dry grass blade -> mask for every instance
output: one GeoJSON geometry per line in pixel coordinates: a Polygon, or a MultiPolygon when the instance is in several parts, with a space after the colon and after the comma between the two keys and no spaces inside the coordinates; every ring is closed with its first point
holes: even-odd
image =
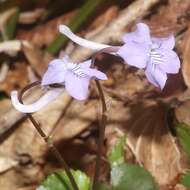
{"type": "Polygon", "coordinates": [[[27,65],[23,63],[15,63],[13,67],[7,71],[6,75],[3,81],[0,81],[0,90],[7,93],[7,94],[11,94],[10,93],[13,89],[22,88],[27,85],[28,81],[27,70],[27,65]]]}
{"type": "Polygon", "coordinates": [[[34,46],[35,45],[29,44],[25,45],[24,43],[22,46],[22,50],[24,53],[32,68],[38,76],[42,76],[46,70],[47,69],[48,63],[52,58],[49,54],[43,54],[43,53],[39,48],[34,46]]]}
{"type": "Polygon", "coordinates": [[[35,22],[41,18],[42,18],[42,17],[45,13],[45,9],[39,8],[35,9],[34,11],[30,11],[22,13],[19,15],[19,20],[17,21],[21,24],[31,24],[35,22]]]}
{"type": "Polygon", "coordinates": [[[19,52],[20,50],[21,52],[21,48],[22,44],[26,45],[27,47],[28,43],[27,41],[15,40],[10,40],[12,41],[8,41],[2,42],[0,44],[0,52],[3,52],[11,55],[15,55],[14,54],[19,52]]]}
{"type": "Polygon", "coordinates": [[[24,30],[20,30],[17,36],[20,39],[28,40],[28,41],[32,42],[32,44],[38,47],[42,47],[42,46],[50,44],[58,33],[58,25],[61,24],[68,24],[71,18],[75,15],[76,11],[75,9],[74,11],[67,13],[46,23],[47,24],[40,25],[29,31],[24,30]]]}

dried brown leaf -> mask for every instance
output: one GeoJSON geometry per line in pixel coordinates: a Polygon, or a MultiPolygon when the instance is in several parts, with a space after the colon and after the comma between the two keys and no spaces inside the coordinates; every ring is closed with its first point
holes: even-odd
{"type": "Polygon", "coordinates": [[[42,76],[46,70],[49,62],[52,58],[49,54],[43,54],[43,53],[39,48],[34,46],[35,45],[30,44],[26,45],[23,44],[22,49],[33,70],[39,75],[37,76],[42,76]]]}
{"type": "Polygon", "coordinates": [[[184,44],[183,59],[182,72],[185,83],[188,88],[190,87],[190,25],[188,29],[188,30],[185,35],[184,42],[183,40],[184,44]]]}
{"type": "MultiPolygon", "coordinates": [[[[43,165],[44,161],[44,155],[49,147],[44,143],[43,139],[39,137],[38,133],[37,133],[29,120],[24,120],[26,121],[22,122],[12,135],[7,138],[1,143],[0,150],[2,153],[8,157],[6,158],[11,160],[16,158],[18,164],[17,167],[11,170],[0,175],[0,183],[1,187],[5,190],[15,189],[23,186],[26,184],[35,184],[40,182],[44,177],[43,165]]],[[[33,115],[36,119],[41,125],[45,132],[47,133],[52,130],[58,119],[64,110],[68,102],[71,98],[64,92],[60,97],[41,111],[33,115]],[[49,114],[49,113],[51,113],[51,118],[49,114]]],[[[0,159],[3,158],[1,153],[0,155],[0,159]]]]}
{"type": "Polygon", "coordinates": [[[50,44],[58,33],[58,25],[63,24],[68,24],[68,23],[73,16],[75,15],[76,11],[75,9],[74,11],[64,14],[64,15],[54,19],[50,21],[43,25],[41,25],[29,31],[24,30],[20,30],[17,35],[17,38],[20,39],[24,40],[24,39],[29,41],[34,45],[38,47],[42,47],[42,46],[50,44]]]}
{"type": "Polygon", "coordinates": [[[180,123],[184,123],[190,126],[190,116],[189,118],[190,114],[190,100],[188,100],[184,102],[175,109],[175,114],[177,119],[180,123]]]}
{"type": "Polygon", "coordinates": [[[177,184],[174,189],[175,190],[187,190],[189,189],[181,184],[177,184]]]}
{"type": "Polygon", "coordinates": [[[180,21],[185,18],[190,7],[190,1],[188,0],[184,0],[183,2],[179,0],[170,0],[166,3],[164,3],[157,7],[155,14],[153,12],[153,14],[148,22],[150,24],[153,35],[160,36],[164,36],[168,35],[172,33],[176,33],[175,34],[185,28],[187,24],[187,19],[182,22],[180,21]]]}
{"type": "MultiPolygon", "coordinates": [[[[144,105],[143,106],[144,112],[139,115],[136,115],[136,120],[132,123],[130,128],[128,132],[128,143],[130,147],[133,151],[136,157],[138,162],[144,165],[152,174],[156,179],[158,183],[162,185],[167,184],[174,180],[177,175],[182,171],[181,154],[179,148],[175,142],[175,138],[171,134],[168,128],[166,120],[166,110],[161,106],[155,103],[149,103],[144,105]]],[[[139,110],[139,106],[137,105],[137,106],[139,110]]]]}
{"type": "Polygon", "coordinates": [[[91,123],[97,119],[97,101],[91,101],[85,104],[83,103],[85,102],[73,101],[69,108],[65,114],[63,118],[61,118],[61,119],[56,127],[56,129],[54,132],[55,135],[54,138],[57,141],[62,139],[63,140],[71,139],[72,138],[79,134],[87,128],[91,123]]]}
{"type": "Polygon", "coordinates": [[[0,173],[1,173],[5,172],[18,164],[18,160],[17,162],[15,159],[8,157],[5,155],[4,156],[2,152],[0,158],[0,173]]]}
{"type": "Polygon", "coordinates": [[[8,72],[4,81],[0,83],[0,90],[6,92],[8,94],[10,94],[11,91],[15,89],[19,89],[25,87],[28,82],[27,69],[27,65],[23,63],[15,63],[13,67],[8,72]]]}
{"type": "Polygon", "coordinates": [[[89,27],[88,27],[90,31],[96,30],[96,29],[102,25],[103,26],[104,26],[110,22],[118,15],[119,11],[119,7],[115,5],[114,5],[110,7],[109,7],[98,15],[97,16],[97,17],[93,19],[89,25],[89,27]]]}
{"type": "Polygon", "coordinates": [[[185,166],[184,159],[182,163],[182,156],[179,148],[175,141],[175,139],[170,132],[167,126],[166,119],[166,111],[164,107],[155,102],[151,101],[145,101],[143,102],[139,102],[135,104],[130,105],[126,107],[121,104],[119,105],[113,106],[113,112],[111,112],[108,127],[118,128],[127,134],[127,143],[134,155],[138,163],[142,164],[146,169],[150,171],[160,185],[164,185],[169,184],[182,172],[185,166]]]}

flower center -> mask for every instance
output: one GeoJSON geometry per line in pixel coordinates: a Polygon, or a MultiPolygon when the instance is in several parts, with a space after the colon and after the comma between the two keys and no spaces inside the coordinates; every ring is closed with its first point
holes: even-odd
{"type": "Polygon", "coordinates": [[[79,64],[69,63],[67,63],[66,68],[70,71],[75,75],[79,77],[87,77],[88,75],[84,73],[82,68],[81,68],[79,64]]]}
{"type": "Polygon", "coordinates": [[[159,50],[159,48],[158,44],[153,43],[151,47],[151,50],[149,55],[151,60],[151,62],[153,65],[157,65],[163,62],[163,56],[159,50]]]}

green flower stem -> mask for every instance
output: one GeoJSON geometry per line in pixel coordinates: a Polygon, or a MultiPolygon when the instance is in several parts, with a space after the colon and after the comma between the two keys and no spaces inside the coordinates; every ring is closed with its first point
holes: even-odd
{"type": "MultiPolygon", "coordinates": [[[[68,177],[72,185],[74,190],[79,190],[79,189],[70,170],[67,164],[62,156],[54,144],[52,139],[50,138],[52,137],[47,136],[38,123],[31,114],[26,114],[29,119],[32,123],[35,128],[39,134],[43,139],[47,145],[51,150],[57,159],[65,170],[68,177]]],[[[22,104],[23,103],[22,98],[25,92],[31,88],[35,86],[40,84],[41,82],[42,81],[37,81],[33,83],[28,85],[24,88],[22,90],[19,95],[19,100],[22,104]]]]}
{"type": "MultiPolygon", "coordinates": [[[[73,32],[76,32],[81,26],[84,22],[88,20],[91,15],[93,14],[97,7],[105,1],[106,0],[87,0],[87,2],[83,5],[72,19],[70,22],[69,26],[73,32]]],[[[60,34],[58,34],[54,41],[47,47],[46,51],[52,54],[57,53],[60,49],[61,47],[65,45],[68,40],[64,35],[60,34]]]]}

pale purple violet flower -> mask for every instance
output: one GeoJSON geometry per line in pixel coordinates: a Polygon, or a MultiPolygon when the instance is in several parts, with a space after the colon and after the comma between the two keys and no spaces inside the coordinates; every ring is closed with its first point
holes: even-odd
{"type": "Polygon", "coordinates": [[[70,61],[68,56],[66,56],[62,59],[56,59],[52,61],[49,65],[48,69],[44,75],[42,79],[42,86],[44,86],[56,83],[60,83],[65,85],[65,88],[68,93],[74,98],[80,100],[84,100],[86,99],[88,95],[88,91],[89,83],[91,79],[106,80],[107,80],[107,76],[104,73],[92,68],[90,68],[91,64],[91,60],[88,60],[84,62],[77,64],[70,61]]]}
{"type": "MultiPolygon", "coordinates": [[[[117,52],[109,52],[114,53],[119,56],[123,58],[125,62],[132,66],[134,66],[141,69],[145,69],[145,73],[149,81],[157,87],[163,89],[165,85],[167,78],[167,73],[178,73],[180,68],[180,61],[176,53],[172,50],[175,44],[175,40],[173,35],[171,35],[167,38],[155,38],[150,36],[150,31],[148,25],[141,23],[137,24],[137,29],[133,32],[128,33],[123,36],[124,45],[118,48],[117,52]]],[[[68,27],[64,25],[60,25],[58,30],[69,38],[74,42],[82,46],[98,51],[108,47],[115,47],[90,41],[79,37],[72,33],[72,32],[68,27]]]]}
{"type": "Polygon", "coordinates": [[[11,94],[11,99],[13,104],[15,108],[21,112],[26,113],[30,113],[38,111],[56,98],[66,89],[67,92],[74,98],[78,100],[85,100],[88,96],[88,91],[89,83],[91,79],[103,80],[107,80],[107,76],[104,73],[92,68],[90,68],[91,64],[91,60],[88,60],[84,62],[77,64],[73,63],[69,60],[68,56],[66,56],[62,59],[56,59],[50,62],[50,63],[47,70],[43,76],[41,83],[41,85],[43,88],[48,86],[52,84],[62,84],[63,86],[64,87],[56,88],[50,88],[47,92],[47,93],[34,103],[29,105],[24,105],[19,102],[18,97],[17,91],[13,91],[11,94]]]}

